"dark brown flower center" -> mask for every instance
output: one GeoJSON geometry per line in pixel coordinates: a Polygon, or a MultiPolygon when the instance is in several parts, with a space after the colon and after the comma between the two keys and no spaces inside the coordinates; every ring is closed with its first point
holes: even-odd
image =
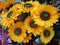
{"type": "Polygon", "coordinates": [[[45,28],[44,32],[43,32],[45,37],[49,37],[50,36],[50,32],[46,29],[45,28]]]}
{"type": "Polygon", "coordinates": [[[30,12],[27,13],[26,11],[25,13],[23,13],[20,15],[19,15],[17,20],[23,22],[24,22],[24,21],[30,14],[30,12]]]}
{"type": "Polygon", "coordinates": [[[36,25],[35,22],[32,20],[29,25],[30,25],[31,28],[36,28],[37,27],[37,23],[36,25]]]}
{"type": "Polygon", "coordinates": [[[14,31],[15,35],[18,36],[21,34],[21,29],[20,28],[16,28],[14,31]]]}
{"type": "Polygon", "coordinates": [[[28,3],[27,3],[23,5],[25,6],[24,7],[28,8],[32,7],[32,4],[28,3]]]}
{"type": "Polygon", "coordinates": [[[7,14],[7,18],[10,18],[12,16],[13,12],[14,11],[11,11],[7,14]]]}
{"type": "Polygon", "coordinates": [[[40,16],[41,19],[46,21],[50,19],[50,13],[45,11],[41,13],[40,16]]]}

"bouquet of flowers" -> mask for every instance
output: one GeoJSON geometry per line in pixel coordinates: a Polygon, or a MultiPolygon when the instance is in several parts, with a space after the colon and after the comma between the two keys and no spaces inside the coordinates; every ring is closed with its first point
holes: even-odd
{"type": "Polygon", "coordinates": [[[15,42],[20,43],[20,42],[23,43],[28,43],[34,39],[35,40],[34,36],[35,37],[39,37],[39,41],[40,39],[42,43],[43,42],[44,45],[48,44],[55,36],[56,30],[55,32],[55,28],[54,28],[56,23],[59,22],[60,16],[60,12],[59,8],[54,5],[55,0],[54,2],[54,0],[52,2],[46,1],[48,0],[41,2],[39,1],[41,0],[25,0],[27,1],[22,0],[22,1],[18,3],[13,3],[16,1],[14,0],[2,0],[0,4],[0,23],[1,27],[0,32],[0,41],[2,45],[8,45],[8,41],[7,38],[11,38],[9,39],[15,42]]]}

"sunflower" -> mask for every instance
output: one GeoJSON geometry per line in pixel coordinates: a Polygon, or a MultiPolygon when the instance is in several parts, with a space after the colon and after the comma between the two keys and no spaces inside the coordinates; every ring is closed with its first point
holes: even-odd
{"type": "Polygon", "coordinates": [[[32,40],[31,39],[32,34],[30,33],[31,34],[27,34],[27,38],[26,36],[23,41],[24,43],[28,43],[30,41],[28,40],[32,40]]]}
{"type": "Polygon", "coordinates": [[[52,24],[55,23],[58,21],[58,14],[57,13],[58,9],[50,5],[44,4],[41,5],[41,6],[36,9],[33,9],[31,12],[32,17],[33,16],[35,23],[41,26],[49,27],[54,25],[52,24]]]}
{"type": "Polygon", "coordinates": [[[2,19],[0,23],[4,26],[6,27],[10,27],[12,23],[13,26],[14,24],[13,15],[13,11],[9,11],[11,12],[6,12],[2,14],[1,15],[2,19]]]}
{"type": "Polygon", "coordinates": [[[28,32],[29,33],[33,33],[35,37],[37,34],[41,34],[39,32],[41,27],[36,24],[35,23],[35,22],[32,17],[33,16],[31,16],[27,17],[27,18],[24,22],[25,27],[28,32]]]}
{"type": "Polygon", "coordinates": [[[33,1],[35,2],[31,1],[26,1],[28,2],[21,2],[21,5],[20,6],[22,7],[24,12],[28,12],[33,10],[32,9],[39,7],[40,5],[38,1],[33,1]]]}
{"type": "Polygon", "coordinates": [[[11,7],[9,11],[13,11],[14,12],[13,17],[14,15],[14,20],[17,20],[17,15],[18,17],[21,13],[22,11],[23,13],[23,10],[21,6],[19,5],[21,4],[16,4],[12,7],[11,7]]]}
{"type": "Polygon", "coordinates": [[[8,34],[11,39],[15,42],[23,42],[23,41],[26,36],[26,31],[23,25],[24,24],[20,22],[16,22],[16,24],[11,26],[9,30],[8,29],[8,34]],[[13,27],[14,27],[14,28],[13,29],[13,27]]]}
{"type": "Polygon", "coordinates": [[[45,43],[45,44],[49,43],[54,36],[54,32],[55,33],[52,29],[53,28],[43,28],[41,32],[40,30],[40,37],[41,41],[45,43]]]}

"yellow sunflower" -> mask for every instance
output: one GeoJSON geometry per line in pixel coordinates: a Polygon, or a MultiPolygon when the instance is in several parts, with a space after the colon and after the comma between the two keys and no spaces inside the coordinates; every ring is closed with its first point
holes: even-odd
{"type": "Polygon", "coordinates": [[[25,27],[28,32],[29,33],[33,33],[35,37],[37,34],[41,34],[39,32],[41,27],[36,24],[35,23],[32,17],[33,16],[31,16],[27,17],[27,18],[24,22],[25,27]]]}
{"type": "Polygon", "coordinates": [[[28,40],[32,40],[31,39],[32,34],[30,33],[31,34],[27,34],[27,38],[26,36],[23,41],[24,43],[28,43],[30,41],[28,40]]]}
{"type": "Polygon", "coordinates": [[[23,41],[26,36],[26,31],[23,25],[23,23],[19,22],[18,22],[14,25],[12,25],[8,31],[8,34],[11,39],[15,42],[23,42],[23,41]]]}
{"type": "Polygon", "coordinates": [[[11,7],[9,11],[13,11],[15,13],[13,14],[14,18],[12,19],[17,20],[17,15],[18,17],[21,13],[22,11],[23,13],[23,10],[21,6],[19,5],[21,4],[16,4],[12,7],[11,7]]]}
{"type": "Polygon", "coordinates": [[[11,12],[6,12],[2,14],[1,15],[2,19],[0,23],[4,26],[7,27],[11,27],[9,26],[14,25],[14,22],[13,17],[14,19],[13,15],[13,11],[9,11],[11,12]]]}
{"type": "Polygon", "coordinates": [[[55,23],[58,21],[58,14],[57,13],[58,9],[57,8],[50,5],[44,4],[41,5],[41,6],[36,9],[33,9],[31,12],[32,17],[33,16],[35,23],[41,26],[49,27],[54,25],[52,24],[55,23]]]}
{"type": "Polygon", "coordinates": [[[45,44],[49,43],[54,36],[54,32],[55,33],[51,28],[43,28],[41,32],[40,30],[40,37],[41,41],[45,43],[45,44]]]}
{"type": "Polygon", "coordinates": [[[22,7],[24,12],[28,12],[33,10],[32,9],[39,7],[40,5],[38,1],[33,1],[35,2],[31,1],[26,1],[28,2],[21,2],[21,5],[20,6],[22,7]]]}

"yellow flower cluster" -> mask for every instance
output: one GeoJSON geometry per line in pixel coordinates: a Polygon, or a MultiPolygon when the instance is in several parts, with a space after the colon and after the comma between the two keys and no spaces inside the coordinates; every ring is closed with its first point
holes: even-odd
{"type": "MultiPolygon", "coordinates": [[[[2,18],[0,22],[0,24],[4,26],[10,28],[8,30],[8,34],[11,39],[16,42],[22,42],[26,43],[30,41],[29,40],[33,39],[31,37],[33,33],[34,35],[35,36],[40,35],[40,37],[41,41],[45,43],[46,44],[50,42],[53,37],[54,37],[55,33],[52,26],[53,26],[53,24],[57,22],[59,17],[59,16],[58,12],[57,14],[58,8],[51,5],[43,4],[41,4],[37,1],[29,1],[25,2],[22,2],[18,4],[12,5],[14,6],[10,8],[9,11],[4,12],[1,14],[1,18],[2,18]]],[[[12,3],[14,2],[9,2],[12,3]]]]}

